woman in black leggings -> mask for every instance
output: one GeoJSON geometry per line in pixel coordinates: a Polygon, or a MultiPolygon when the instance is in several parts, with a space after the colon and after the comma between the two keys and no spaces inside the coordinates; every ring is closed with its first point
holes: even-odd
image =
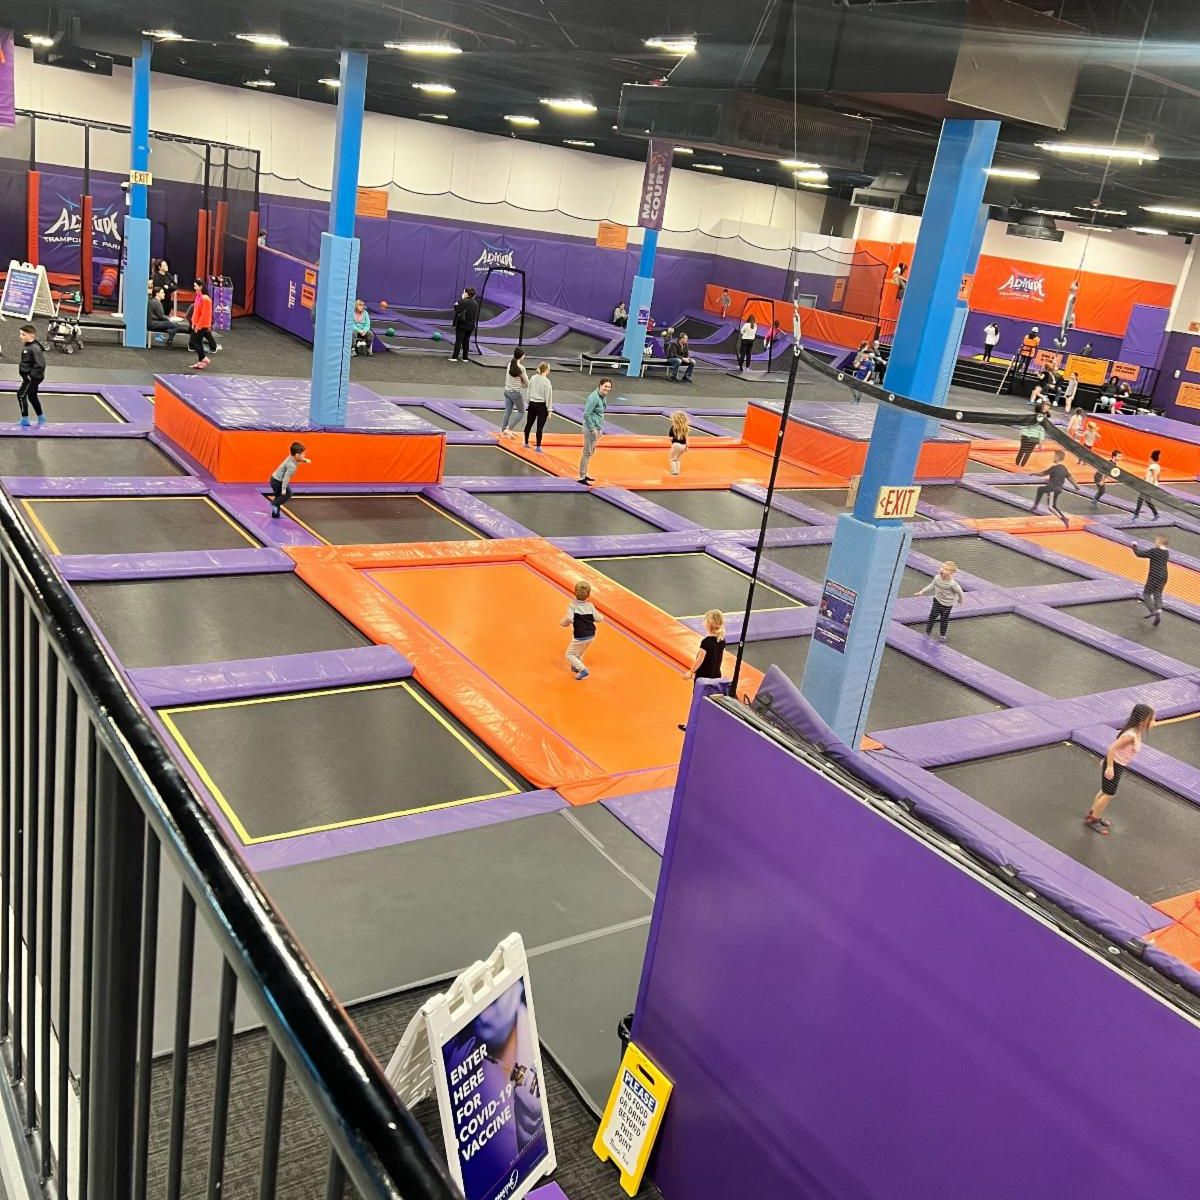
{"type": "Polygon", "coordinates": [[[536,452],[541,453],[544,428],[552,412],[553,390],[550,378],[550,363],[543,361],[538,366],[536,372],[529,382],[527,397],[527,414],[524,435],[524,446],[529,447],[530,434],[536,425],[536,452]]]}

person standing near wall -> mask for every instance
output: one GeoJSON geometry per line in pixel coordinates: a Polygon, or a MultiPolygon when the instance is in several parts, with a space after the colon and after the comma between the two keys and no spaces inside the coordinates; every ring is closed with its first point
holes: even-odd
{"type": "Polygon", "coordinates": [[[174,312],[175,298],[178,288],[178,280],[176,275],[171,272],[168,261],[164,258],[156,259],[152,267],[152,294],[160,290],[164,293],[161,298],[165,312],[174,312]]]}
{"type": "Polygon", "coordinates": [[[477,324],[479,308],[475,288],[467,287],[463,291],[453,310],[453,324],[455,332],[455,346],[450,361],[468,361],[470,338],[474,332],[477,324]]]}
{"type": "Polygon", "coordinates": [[[607,399],[612,387],[612,381],[605,378],[585,400],[584,409],[584,421],[583,444],[578,476],[578,483],[589,484],[595,481],[588,473],[588,467],[604,429],[606,413],[607,399]]]}
{"type": "Polygon", "coordinates": [[[751,314],[744,319],[739,331],[738,358],[738,364],[739,372],[748,369],[751,364],[754,345],[754,341],[757,335],[757,324],[755,319],[751,314]]]}
{"type": "Polygon", "coordinates": [[[503,393],[504,411],[500,434],[501,438],[510,434],[515,437],[520,420],[525,413],[525,400],[530,382],[523,364],[525,352],[522,348],[517,347],[506,370],[503,393]]]}
{"type": "Polygon", "coordinates": [[[907,263],[899,262],[892,272],[892,282],[897,291],[897,303],[902,302],[907,284],[907,263]]]}
{"type": "Polygon", "coordinates": [[[188,313],[188,317],[192,332],[189,341],[189,347],[197,356],[197,362],[191,365],[191,369],[205,369],[211,364],[207,348],[210,344],[213,350],[220,348],[212,334],[213,305],[203,281],[198,279],[194,283],[194,296],[193,303],[188,313]]]}
{"type": "Polygon", "coordinates": [[[982,359],[986,362],[990,361],[994,352],[1000,341],[1000,330],[997,322],[991,321],[983,330],[984,345],[982,359]]]}

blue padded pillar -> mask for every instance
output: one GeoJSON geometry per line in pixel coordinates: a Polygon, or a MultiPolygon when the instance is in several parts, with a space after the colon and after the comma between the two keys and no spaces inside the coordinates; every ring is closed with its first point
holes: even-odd
{"type": "MultiPolygon", "coordinates": [[[[839,517],[826,577],[857,594],[843,653],[814,639],[807,661],[801,690],[846,743],[856,746],[862,736],[899,584],[911,541],[911,531],[901,520],[874,518],[879,488],[912,484],[928,421],[924,418],[880,404],[853,514],[839,517]]],[[[887,388],[927,403],[944,405],[968,309],[958,298],[963,276],[975,272],[984,229],[983,192],[999,129],[999,122],[951,120],[944,123],[885,381],[887,388]]],[[[919,719],[919,697],[914,696],[914,719],[919,719]]]]}
{"type": "MultiPolygon", "coordinates": [[[[128,210],[124,225],[123,300],[126,347],[146,348],[148,344],[147,323],[147,283],[150,276],[151,223],[148,218],[148,189],[145,183],[131,183],[128,210]]],[[[132,95],[130,173],[150,171],[149,125],[150,117],[150,71],[152,44],[144,39],[139,55],[132,61],[132,95]]],[[[90,237],[92,230],[82,230],[81,236],[90,237]]]]}
{"type": "Polygon", "coordinates": [[[622,353],[629,361],[627,372],[628,377],[640,376],[642,367],[646,335],[646,323],[639,319],[639,314],[647,315],[651,308],[655,282],[653,277],[659,234],[657,229],[644,228],[638,272],[633,280],[628,308],[628,319],[622,353]]]}
{"type": "Polygon", "coordinates": [[[316,424],[333,427],[345,426],[349,380],[352,309],[357,289],[359,254],[359,243],[354,234],[368,58],[364,53],[346,51],[341,54],[340,77],[329,231],[321,236],[315,320],[310,416],[316,424]]]}

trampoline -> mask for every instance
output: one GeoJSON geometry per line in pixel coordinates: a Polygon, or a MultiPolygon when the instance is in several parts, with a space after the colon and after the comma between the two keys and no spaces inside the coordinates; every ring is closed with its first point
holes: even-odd
{"type": "MultiPolygon", "coordinates": [[[[480,324],[476,331],[481,345],[491,341],[506,340],[515,344],[522,332],[520,319],[513,319],[505,323],[493,325],[480,324]]],[[[540,337],[550,331],[558,323],[530,313],[526,313],[523,332],[526,341],[540,337]]],[[[446,321],[444,327],[451,328],[451,321],[446,321]]],[[[530,347],[531,351],[535,351],[540,347],[530,347]]],[[[472,343],[476,335],[472,334],[472,343]]]]}
{"type": "Polygon", "coordinates": [[[44,437],[30,436],[0,437],[0,476],[83,477],[180,476],[187,472],[156,445],[143,437],[106,438],[44,437]]]}
{"type": "Polygon", "coordinates": [[[1172,490],[1181,492],[1191,496],[1200,497],[1200,482],[1188,481],[1172,481],[1164,485],[1172,490]]]}
{"type": "Polygon", "coordinates": [[[953,485],[921,486],[920,503],[937,507],[961,516],[981,518],[994,517],[1018,517],[1023,514],[1018,506],[1004,502],[966,488],[953,485]]]}
{"type": "MultiPolygon", "coordinates": [[[[705,415],[697,418],[710,425],[715,425],[729,430],[732,435],[741,436],[745,419],[744,415],[733,416],[705,415]]],[[[705,403],[706,407],[708,403],[707,397],[705,403]]]]}
{"type": "Polygon", "coordinates": [[[1157,681],[1159,677],[1131,663],[1115,658],[1039,623],[1013,613],[955,619],[951,621],[949,640],[954,649],[1032,688],[1059,699],[1092,695],[1120,688],[1139,686],[1157,681]]]}
{"type": "MultiPolygon", "coordinates": [[[[611,416],[611,421],[608,427],[610,433],[617,433],[616,427],[630,434],[659,437],[665,441],[669,435],[670,415],[636,413],[620,414],[614,412],[611,416]]],[[[693,438],[705,438],[713,436],[706,431],[696,428],[693,424],[688,435],[693,438]]]]}
{"type": "MultiPolygon", "coordinates": [[[[1062,512],[1070,515],[1095,516],[1099,513],[1113,514],[1122,511],[1104,502],[1097,505],[1091,500],[1095,488],[1085,484],[1082,492],[1073,491],[1068,488],[1062,492],[1057,502],[1057,506],[1062,512]]],[[[1000,485],[1020,498],[1028,505],[1032,505],[1036,494],[1037,484],[1006,484],[1000,485]]],[[[1041,503],[1043,512],[1047,511],[1047,501],[1044,496],[1041,503]]]]}
{"type": "MultiPolygon", "coordinates": [[[[1200,811],[1193,803],[1128,771],[1107,814],[1114,825],[1113,837],[1099,837],[1085,826],[1083,817],[1099,786],[1102,758],[1070,742],[971,761],[934,770],[936,776],[1095,872],[1152,904],[1200,888],[1200,859],[1195,850],[1200,831],[1200,811]]],[[[1151,732],[1151,743],[1158,747],[1158,730],[1151,732]]]]}
{"type": "MultiPolygon", "coordinates": [[[[637,493],[647,499],[706,529],[759,530],[762,521],[763,505],[733,490],[707,489],[690,490],[665,490],[637,493]]],[[[808,527],[807,521],[773,509],[770,519],[771,528],[808,527]]]]}
{"type": "Polygon", "coordinates": [[[548,473],[497,445],[446,445],[443,472],[443,476],[486,477],[544,477],[548,473]]]}
{"type": "Polygon", "coordinates": [[[690,340],[694,343],[714,337],[723,326],[723,322],[719,323],[691,316],[683,316],[673,324],[673,328],[678,332],[687,334],[690,340]]]}
{"type": "Polygon", "coordinates": [[[1169,536],[1170,549],[1177,554],[1184,554],[1200,560],[1200,534],[1180,528],[1173,528],[1162,530],[1139,529],[1135,527],[1125,532],[1144,543],[1152,542],[1155,532],[1164,532],[1169,536]]]}
{"type": "Polygon", "coordinates": [[[160,710],[160,714],[183,754],[202,776],[243,843],[253,844],[508,796],[524,790],[520,783],[421,689],[406,681],[160,710]]]}
{"type": "Polygon", "coordinates": [[[1060,611],[1112,633],[1143,645],[1200,668],[1200,624],[1168,611],[1164,614],[1162,627],[1156,629],[1146,620],[1147,610],[1140,600],[1131,599],[1068,606],[1060,611]]]}
{"type": "Polygon", "coordinates": [[[614,339],[584,333],[573,329],[569,329],[554,341],[527,348],[527,358],[533,358],[535,362],[540,358],[559,358],[568,357],[578,360],[581,354],[600,354],[614,339]]]}
{"type": "MultiPolygon", "coordinates": [[[[597,571],[676,618],[698,617],[711,608],[728,613],[744,612],[750,580],[748,575],[705,553],[678,553],[585,559],[597,571]]],[[[762,611],[805,607],[802,603],[768,586],[760,580],[755,590],[754,609],[762,611]]]]}
{"type": "Polygon", "coordinates": [[[179,551],[202,551],[242,548],[260,545],[206,496],[138,496],[98,498],[52,498],[24,500],[22,507],[48,549],[54,554],[137,554],[179,551]]]}
{"type": "Polygon", "coordinates": [[[1151,732],[1149,742],[1156,750],[1169,755],[1196,768],[1200,768],[1200,723],[1195,715],[1187,717],[1156,725],[1151,732]]]}
{"type": "Polygon", "coordinates": [[[285,509],[290,517],[324,542],[334,545],[390,544],[477,540],[481,535],[424,497],[416,495],[337,495],[294,496],[285,509]]]}
{"type": "Polygon", "coordinates": [[[74,587],[81,602],[126,669],[195,664],[367,646],[372,643],[290,572],[193,577],[79,584],[74,587]]]}
{"type": "MultiPolygon", "coordinates": [[[[996,711],[1003,706],[940,671],[889,646],[885,650],[878,674],[866,728],[868,732],[892,729],[996,711]]],[[[811,638],[804,636],[750,641],[745,646],[744,661],[765,672],[770,665],[778,665],[798,686],[802,678],[811,638]]]]}
{"type": "Polygon", "coordinates": [[[825,489],[797,488],[777,488],[775,495],[788,497],[807,506],[836,516],[848,511],[848,489],[842,488],[825,489]]]}
{"type": "Polygon", "coordinates": [[[420,406],[405,406],[405,410],[412,413],[431,425],[448,432],[462,432],[466,428],[464,424],[429,408],[420,406]]]}
{"type": "MultiPolygon", "coordinates": [[[[565,417],[556,411],[550,417],[546,426],[546,432],[579,433],[581,428],[581,423],[565,417]]],[[[481,419],[498,428],[503,416],[503,409],[499,408],[462,406],[464,412],[469,413],[481,419]]],[[[522,419],[518,428],[523,437],[524,420],[522,419]]]]}
{"type": "Polygon", "coordinates": [[[939,562],[952,559],[961,570],[1000,587],[1022,587],[1079,582],[1081,577],[1055,565],[1000,544],[980,537],[949,537],[951,538],[914,539],[911,550],[939,562]]]}
{"type": "Polygon", "coordinates": [[[567,537],[635,534],[659,531],[657,526],[587,492],[530,491],[486,493],[479,496],[485,503],[542,537],[567,537]]]}
{"type": "Polygon", "coordinates": [[[44,391],[39,396],[48,421],[53,424],[58,423],[124,424],[126,420],[99,395],[94,393],[75,393],[44,391]]]}
{"type": "MultiPolygon", "coordinates": [[[[826,543],[784,547],[765,547],[763,556],[765,560],[817,582],[825,581],[831,545],[826,543]]],[[[903,571],[899,593],[901,597],[912,594],[930,583],[931,576],[906,565],[903,571]]]]}

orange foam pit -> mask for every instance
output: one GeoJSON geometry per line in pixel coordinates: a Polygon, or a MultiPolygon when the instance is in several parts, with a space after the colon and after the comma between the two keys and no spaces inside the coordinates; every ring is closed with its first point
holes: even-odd
{"type": "MultiPolygon", "coordinates": [[[[1060,519],[1054,516],[1026,515],[1028,516],[981,518],[956,518],[956,522],[980,532],[997,531],[1015,534],[1031,534],[1063,531],[1064,527],[1060,519]]],[[[1087,518],[1075,515],[1068,515],[1068,530],[1082,530],[1087,528],[1090,522],[1087,518]]]]}
{"type": "Polygon", "coordinates": [[[1157,903],[1153,906],[1171,919],[1171,923],[1163,928],[1147,935],[1147,940],[1163,951],[1170,954],[1193,968],[1200,969],[1200,892],[1194,892],[1157,903]]]}
{"type": "Polygon", "coordinates": [[[159,381],[155,382],[155,428],[183,450],[217,480],[226,483],[252,483],[267,487],[267,480],[287,454],[289,444],[298,437],[303,442],[313,463],[302,466],[300,478],[306,483],[439,483],[442,477],[445,437],[441,431],[429,435],[316,431],[297,435],[290,432],[222,429],[182,401],[171,389],[159,381]]]}

